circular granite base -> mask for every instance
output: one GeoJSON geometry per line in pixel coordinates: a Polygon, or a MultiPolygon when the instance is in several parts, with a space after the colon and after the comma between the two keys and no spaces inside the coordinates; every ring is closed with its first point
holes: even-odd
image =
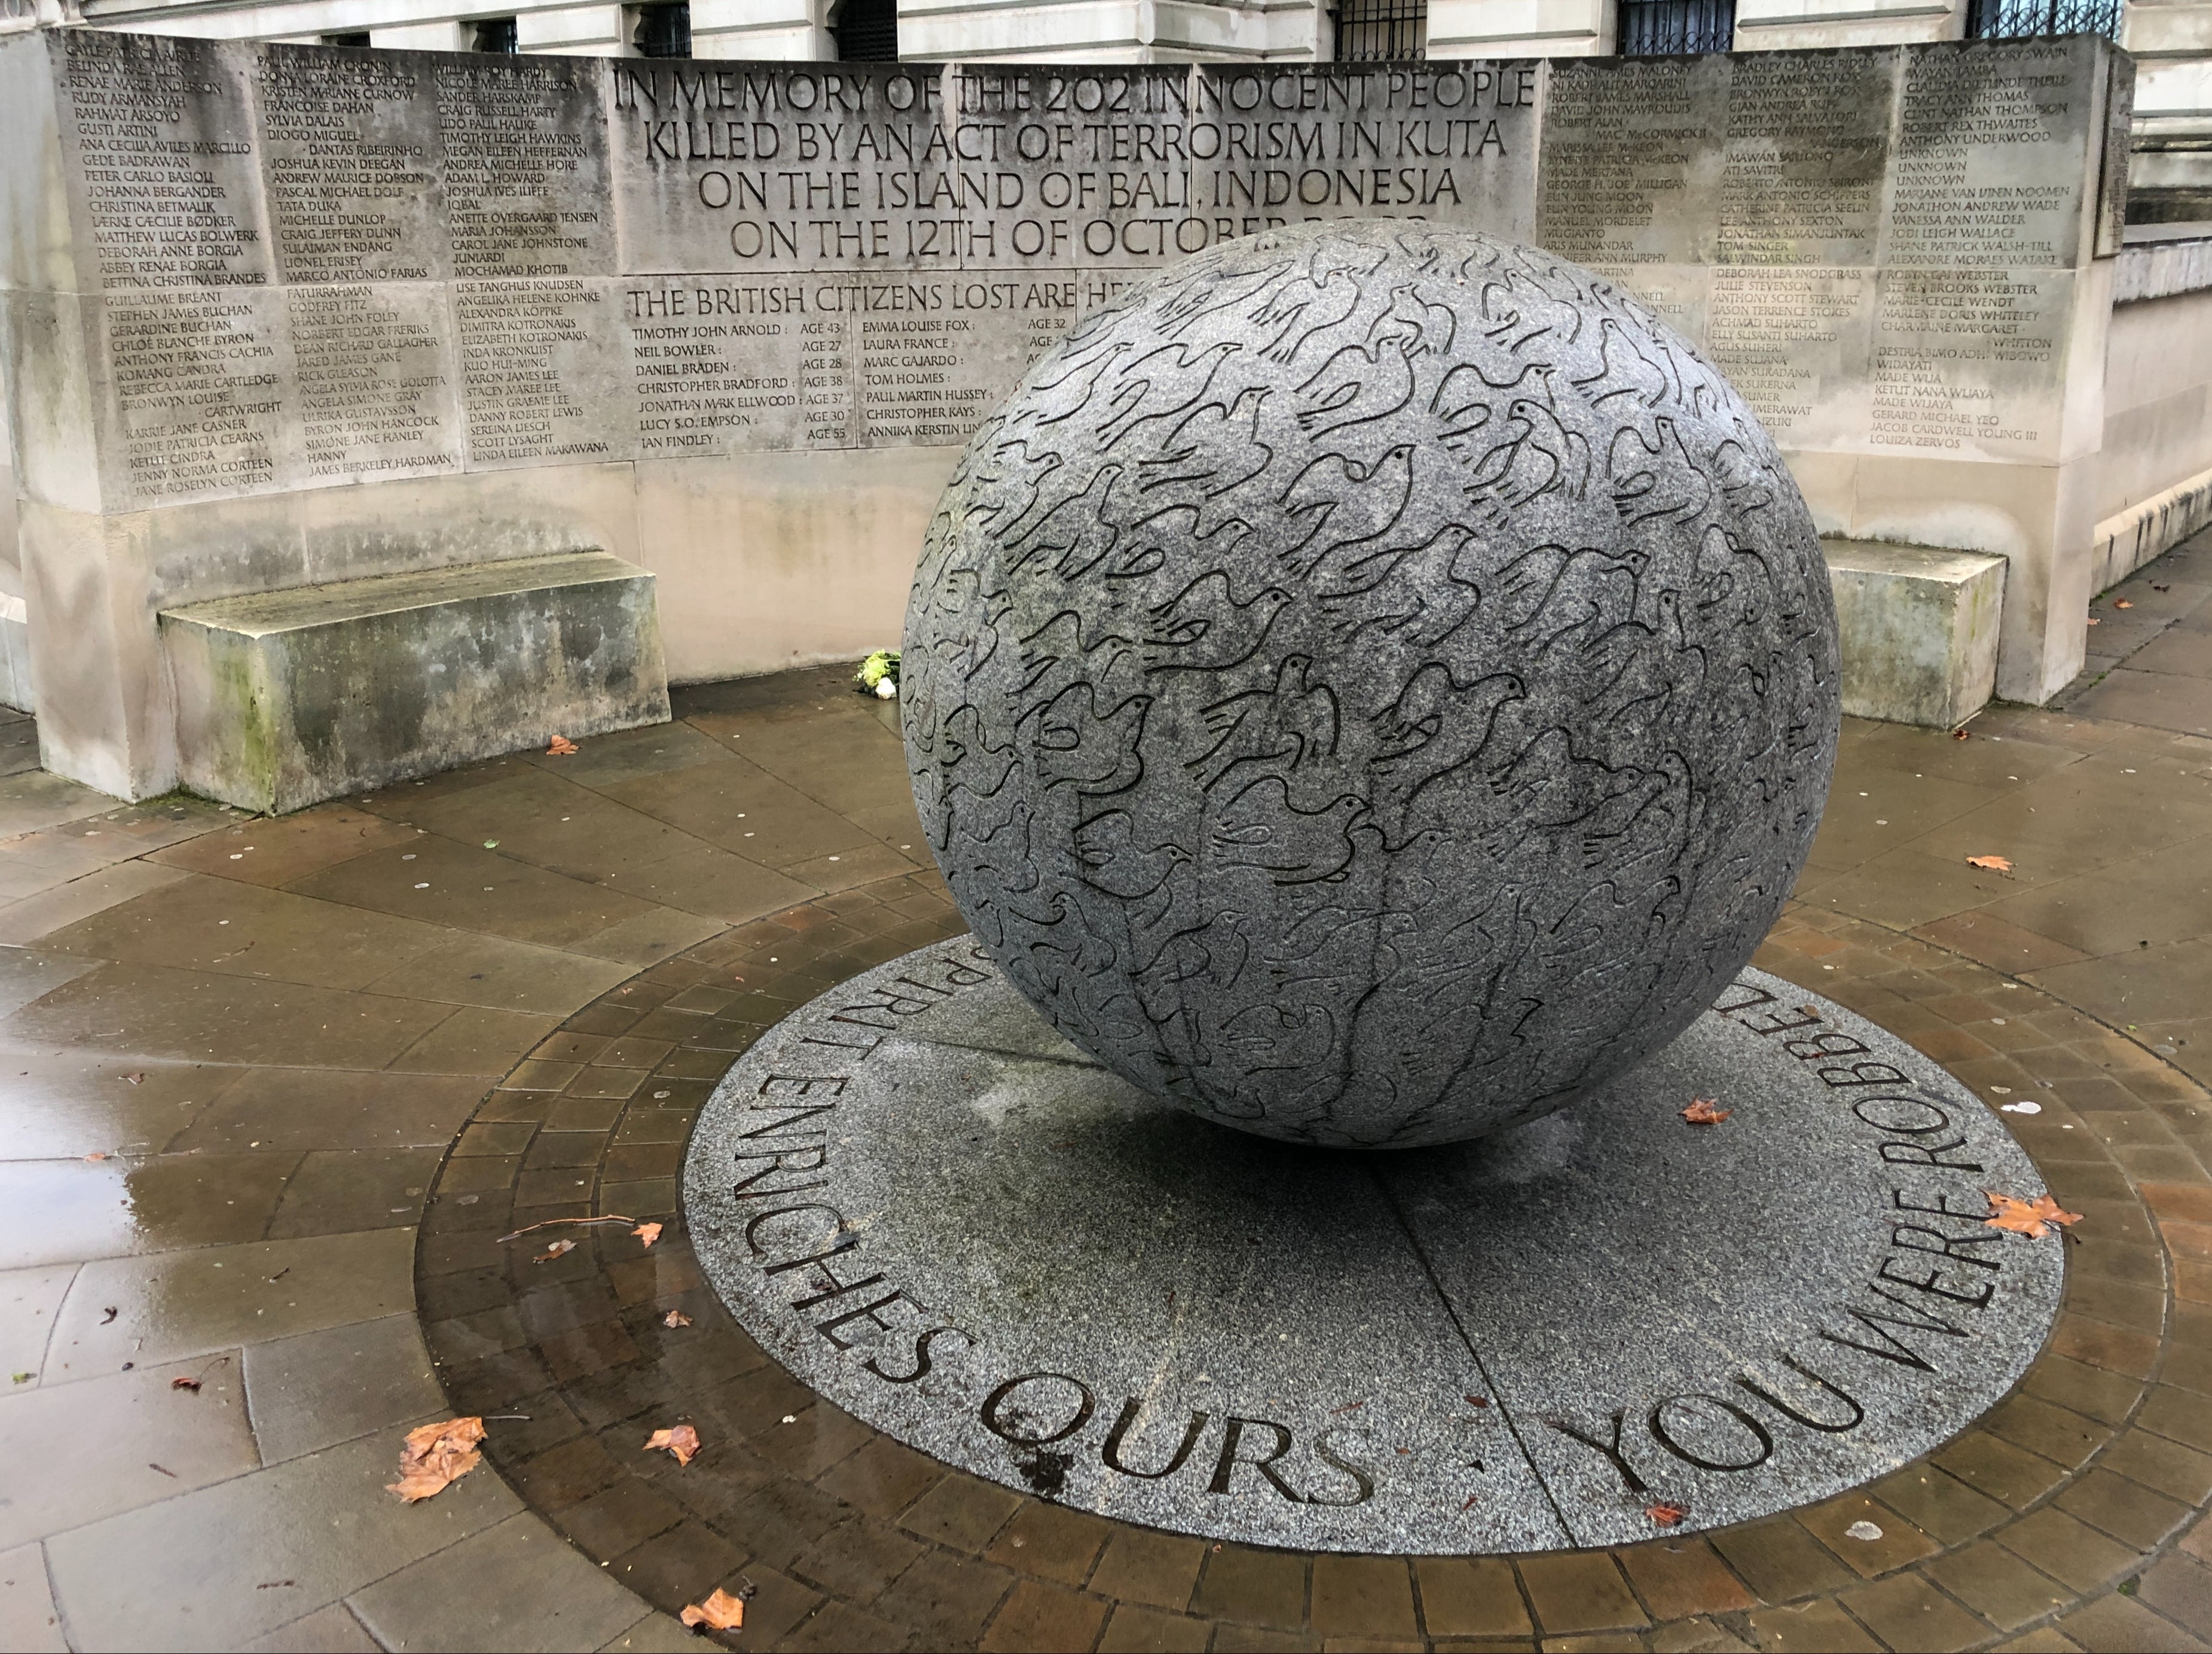
{"type": "Polygon", "coordinates": [[[1208,1537],[1317,1549],[1425,1554],[1529,1551],[1635,1542],[1671,1525],[1715,1527],[1818,1500],[1899,1466],[1966,1426],[2015,1383],[2045,1341],[2062,1290],[2062,1245],[1988,1227],[1986,1191],[2035,1196],[2045,1185],[1998,1119],[1931,1061],[1855,1014],[1750,970],[1670,1049],[1576,1107],[1499,1138],[1452,1147],[1370,1154],[1292,1148],[1208,1124],[1136,1091],[1060,1038],[964,938],[925,948],[848,982],[780,1022],[727,1073],[701,1117],[685,1165],[685,1219],[714,1286],[749,1333],[811,1387],[886,1433],[975,1475],[1106,1516],[1208,1537]],[[1680,1114],[1694,1096],[1717,1098],[1724,1122],[1692,1126],[1680,1114]]]}

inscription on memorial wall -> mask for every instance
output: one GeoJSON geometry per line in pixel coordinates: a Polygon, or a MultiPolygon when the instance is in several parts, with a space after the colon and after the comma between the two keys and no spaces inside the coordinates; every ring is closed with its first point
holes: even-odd
{"type": "Polygon", "coordinates": [[[2088,41],[1566,63],[947,69],[908,64],[825,66],[374,52],[60,31],[47,38],[102,414],[105,483],[121,505],[455,469],[899,445],[955,446],[1069,328],[1150,268],[1275,226],[1352,215],[1468,224],[1588,262],[1638,292],[1733,376],[1785,447],[2021,458],[2047,453],[2099,164],[2126,80],[2088,41]],[[217,303],[264,288],[269,302],[217,303]]]}
{"type": "Polygon", "coordinates": [[[2084,200],[2094,201],[2109,125],[2105,102],[2128,91],[2090,39],[2060,41],[1598,63],[1555,71],[1544,125],[1538,240],[1589,263],[1639,295],[1715,359],[1785,448],[2030,460],[2056,458],[2065,342],[2075,321],[2075,273],[2086,262],[2084,200]]]}

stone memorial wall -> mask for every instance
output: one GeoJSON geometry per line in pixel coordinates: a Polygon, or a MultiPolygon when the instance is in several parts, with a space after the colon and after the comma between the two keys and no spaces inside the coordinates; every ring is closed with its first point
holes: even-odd
{"type": "Polygon", "coordinates": [[[1984,49],[1789,53],[1586,63],[1553,76],[1544,133],[1536,240],[1644,295],[1714,356],[1786,449],[1936,454],[2053,462],[2063,454],[2062,404],[2084,269],[2118,246],[2099,191],[2109,112],[2124,127],[2125,105],[2108,102],[2098,47],[2087,38],[1984,49]]]}
{"type": "Polygon", "coordinates": [[[1307,216],[1384,212],[1528,230],[1534,206],[1539,71],[1534,64],[1376,70],[950,70],[465,57],[249,46],[71,31],[51,36],[78,275],[88,298],[103,497],[111,509],[356,481],[558,462],[962,443],[1032,361],[1136,273],[1227,239],[1307,216]]]}
{"type": "Polygon", "coordinates": [[[1378,215],[1468,225],[1545,246],[1620,281],[1715,356],[1788,452],[1824,531],[1993,550],[2014,561],[2002,691],[2037,700],[2069,678],[2061,548],[2088,538],[2094,489],[2069,477],[2098,441],[2096,403],[2129,64],[2095,40],[1663,59],[1317,66],[815,65],[434,54],[240,44],[70,29],[0,45],[0,265],[30,603],[114,633],[54,660],[57,684],[105,662],[99,708],[52,727],[48,763],[125,793],[170,784],[152,614],[162,603],[580,544],[615,549],[659,574],[672,675],[696,679],[859,652],[893,636],[920,532],[959,446],[1032,361],[1141,272],[1226,240],[1311,218],[1378,215]]]}

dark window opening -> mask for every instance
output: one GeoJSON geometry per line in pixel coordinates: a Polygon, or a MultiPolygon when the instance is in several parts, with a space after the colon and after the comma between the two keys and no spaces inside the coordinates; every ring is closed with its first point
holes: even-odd
{"type": "Polygon", "coordinates": [[[1618,16],[1618,51],[1621,56],[1662,56],[1723,52],[1732,50],[1735,23],[1735,0],[1620,0],[1618,16]]]}
{"type": "Polygon", "coordinates": [[[513,16],[474,20],[471,50],[479,52],[516,54],[519,51],[516,19],[513,16]]]}
{"type": "Polygon", "coordinates": [[[1967,22],[1968,38],[1980,40],[2049,38],[2079,33],[2095,33],[2117,41],[2122,21],[2122,0],[1971,0],[1967,22]]]}
{"type": "Polygon", "coordinates": [[[1334,60],[1340,62],[1382,62],[1425,58],[1428,0],[1345,0],[1332,12],[1334,60]]]}
{"type": "Polygon", "coordinates": [[[896,61],[899,56],[897,0],[845,0],[830,27],[838,60],[850,62],[896,61]]]}
{"type": "Polygon", "coordinates": [[[632,44],[641,57],[659,58],[688,58],[691,54],[691,26],[689,0],[675,0],[674,3],[647,4],[638,6],[632,44]]]}
{"type": "Polygon", "coordinates": [[[365,49],[371,46],[370,33],[367,30],[326,34],[321,37],[321,43],[326,46],[365,49]]]}

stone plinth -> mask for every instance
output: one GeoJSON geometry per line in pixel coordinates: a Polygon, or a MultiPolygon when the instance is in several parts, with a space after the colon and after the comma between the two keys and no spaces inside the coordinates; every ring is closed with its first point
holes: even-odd
{"type": "Polygon", "coordinates": [[[584,551],[272,592],[163,611],[160,623],[178,698],[179,770],[187,787],[246,808],[274,813],[560,736],[580,737],[667,720],[670,712],[652,575],[603,552],[584,551]]]}
{"type": "Polygon", "coordinates": [[[1843,656],[1843,708],[1850,715],[1937,727],[1954,727],[1986,703],[1994,691],[2006,570],[2002,556],[1890,543],[1829,538],[1821,541],[1832,579],[1843,656]]]}
{"type": "Polygon", "coordinates": [[[720,1085],[690,1139],[683,1203],[690,1240],[719,1296],[774,1360],[857,1418],[947,1463],[1074,1508],[1215,1540],[1376,1554],[1487,1554],[1622,1543],[1684,1530],[1756,1519],[1872,1481],[1964,1428],[2016,1383],[2047,1336],[2064,1280],[2061,1242],[1990,1229],[1986,1190],[2031,1200],[2044,1185],[1998,1117],[1925,1056],[1847,1011],[1758,971],[1741,975],[1665,1053],[1580,1104],[1500,1138],[1402,1153],[1355,1156],[1290,1146],[1194,1119],[1096,1066],[1039,1019],[969,937],[925,948],[838,986],[765,1032],[720,1085]],[[1681,1116],[1694,1095],[1717,1098],[1723,1121],[1696,1126],[1681,1116]]]}

